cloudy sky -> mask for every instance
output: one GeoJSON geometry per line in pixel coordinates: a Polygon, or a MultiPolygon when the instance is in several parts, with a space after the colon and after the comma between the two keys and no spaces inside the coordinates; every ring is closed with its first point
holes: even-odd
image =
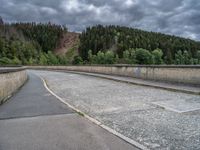
{"type": "Polygon", "coordinates": [[[197,40],[200,40],[200,0],[0,0],[0,15],[4,20],[8,22],[19,21],[26,21],[46,22],[50,21],[56,23],[65,25],[72,31],[76,31],[80,32],[87,26],[99,24],[111,24],[127,26],[134,27],[146,30],[151,31],[161,32],[169,34],[173,34],[197,40]]]}

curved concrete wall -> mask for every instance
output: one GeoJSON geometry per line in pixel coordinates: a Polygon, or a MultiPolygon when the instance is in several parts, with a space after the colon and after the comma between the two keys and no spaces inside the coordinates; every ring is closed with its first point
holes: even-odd
{"type": "Polygon", "coordinates": [[[107,74],[114,75],[127,76],[137,78],[152,80],[156,80],[168,82],[184,83],[187,84],[200,85],[200,66],[169,66],[165,65],[157,66],[156,65],[152,66],[144,65],[146,66],[141,66],[121,65],[112,65],[108,66],[33,66],[29,68],[36,69],[50,69],[61,70],[78,71],[107,74]]]}
{"type": "Polygon", "coordinates": [[[15,69],[17,68],[8,68],[4,69],[0,68],[0,104],[1,104],[9,97],[20,87],[24,84],[27,79],[27,74],[25,70],[21,68],[15,69]]]}

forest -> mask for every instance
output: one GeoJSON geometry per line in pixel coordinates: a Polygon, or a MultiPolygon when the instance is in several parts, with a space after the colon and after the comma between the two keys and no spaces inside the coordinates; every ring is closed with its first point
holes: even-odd
{"type": "Polygon", "coordinates": [[[53,53],[53,49],[55,49],[59,43],[59,39],[67,32],[67,28],[66,28],[62,26],[49,23],[44,24],[38,23],[40,24],[32,23],[19,23],[5,24],[1,20],[0,27],[0,64],[3,65],[31,65],[38,64],[43,65],[64,64],[68,64],[67,59],[63,56],[58,56],[53,53]]]}
{"type": "Polygon", "coordinates": [[[162,60],[160,63],[165,64],[198,64],[200,60],[200,42],[175,36],[159,33],[153,32],[149,32],[137,29],[126,27],[115,26],[111,25],[112,26],[108,26],[96,25],[98,26],[88,27],[80,36],[80,40],[79,53],[83,61],[89,61],[89,52],[91,49],[92,55],[96,55],[96,57],[102,53],[106,54],[107,51],[112,51],[117,58],[117,63],[146,64],[155,64],[154,60],[155,54],[160,56],[162,60]],[[138,58],[142,56],[144,60],[148,59],[148,61],[142,61],[138,58]]]}
{"type": "Polygon", "coordinates": [[[50,23],[34,23],[36,22],[28,23],[5,23],[0,18],[0,65],[56,65],[79,64],[159,64],[176,64],[181,65],[200,64],[200,42],[189,39],[178,37],[176,36],[153,32],[149,32],[133,28],[110,25],[111,26],[106,26],[98,25],[86,28],[77,38],[79,42],[76,49],[72,49],[63,55],[57,55],[53,52],[60,44],[61,40],[68,31],[66,27],[50,23]]]}

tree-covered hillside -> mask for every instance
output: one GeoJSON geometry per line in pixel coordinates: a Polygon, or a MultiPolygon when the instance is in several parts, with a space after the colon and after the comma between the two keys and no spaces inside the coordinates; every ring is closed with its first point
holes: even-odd
{"type": "Polygon", "coordinates": [[[106,26],[98,25],[93,27],[89,27],[80,34],[72,33],[68,32],[66,27],[49,23],[44,24],[40,23],[14,23],[10,24],[4,23],[0,17],[0,65],[9,64],[36,65],[53,65],[66,64],[70,63],[77,64],[112,64],[116,63],[129,64],[200,64],[200,42],[195,41],[188,39],[153,32],[149,32],[126,27],[114,26],[106,26]]]}
{"type": "Polygon", "coordinates": [[[88,27],[80,36],[80,40],[79,53],[83,60],[89,60],[88,55],[89,50],[91,50],[93,55],[97,55],[99,51],[104,52],[108,51],[108,50],[112,51],[117,54],[119,58],[123,58],[126,53],[131,53],[130,50],[141,48],[146,50],[152,53],[154,50],[159,49],[161,50],[162,54],[163,63],[170,64],[174,63],[179,64],[183,63],[183,59],[191,59],[189,64],[197,64],[198,58],[200,47],[200,42],[195,41],[188,39],[183,38],[159,33],[143,31],[138,29],[116,26],[106,26],[98,25],[93,27],[88,27]],[[183,55],[187,55],[187,58],[185,56],[183,55]]]}
{"type": "Polygon", "coordinates": [[[52,51],[59,45],[59,42],[62,37],[66,32],[67,34],[67,30],[66,28],[62,26],[49,23],[45,24],[28,23],[24,23],[6,24],[1,21],[0,28],[0,64],[45,64],[43,65],[50,64],[66,64],[67,60],[66,61],[65,56],[55,56],[52,51]]]}
{"type": "Polygon", "coordinates": [[[14,27],[20,32],[22,31],[23,33],[27,38],[35,41],[38,42],[38,43],[45,52],[50,51],[51,51],[56,48],[59,43],[59,41],[66,32],[67,34],[67,28],[63,26],[59,25],[51,24],[52,23],[44,24],[40,24],[42,23],[37,24],[33,22],[34,23],[20,23],[12,24],[10,25],[14,27]]]}

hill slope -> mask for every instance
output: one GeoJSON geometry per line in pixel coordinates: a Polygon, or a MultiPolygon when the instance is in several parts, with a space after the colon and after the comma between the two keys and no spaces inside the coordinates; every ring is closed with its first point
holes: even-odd
{"type": "Polygon", "coordinates": [[[96,26],[87,28],[81,35],[80,38],[80,43],[79,52],[81,56],[84,60],[88,60],[88,52],[91,48],[93,54],[97,54],[99,50],[100,51],[104,51],[111,50],[115,52],[121,59],[123,56],[123,52],[131,48],[141,48],[149,50],[151,52],[155,49],[159,48],[160,49],[161,49],[164,54],[162,59],[165,59],[165,63],[172,64],[175,58],[175,55],[180,49],[183,53],[183,51],[187,51],[191,57],[195,57],[197,55],[197,51],[200,50],[200,42],[199,42],[192,40],[165,34],[145,31],[132,28],[116,26],[106,26],[98,25],[96,26]]]}
{"type": "Polygon", "coordinates": [[[132,28],[116,26],[105,26],[99,25],[87,28],[81,34],[70,32],[68,32],[66,27],[49,23],[44,24],[40,23],[25,23],[5,24],[0,18],[0,64],[38,64],[42,65],[63,64],[73,63],[77,64],[88,63],[98,63],[96,64],[114,63],[149,64],[200,64],[200,42],[170,35],[166,35],[161,33],[149,32],[132,28]]]}
{"type": "Polygon", "coordinates": [[[78,55],[78,51],[79,37],[80,34],[78,33],[72,32],[68,32],[66,33],[62,36],[62,37],[59,42],[59,46],[58,44],[57,48],[54,49],[54,53],[57,55],[66,55],[70,60],[73,59],[74,56],[77,55],[78,55]]]}
{"type": "Polygon", "coordinates": [[[63,56],[56,56],[53,54],[53,50],[60,45],[61,40],[63,36],[67,33],[67,29],[66,28],[59,25],[52,24],[50,23],[44,24],[38,23],[40,24],[32,23],[22,23],[8,24],[4,24],[3,21],[0,25],[0,64],[39,64],[44,65],[49,64],[47,65],[56,64],[66,64],[68,60],[63,56]]]}

